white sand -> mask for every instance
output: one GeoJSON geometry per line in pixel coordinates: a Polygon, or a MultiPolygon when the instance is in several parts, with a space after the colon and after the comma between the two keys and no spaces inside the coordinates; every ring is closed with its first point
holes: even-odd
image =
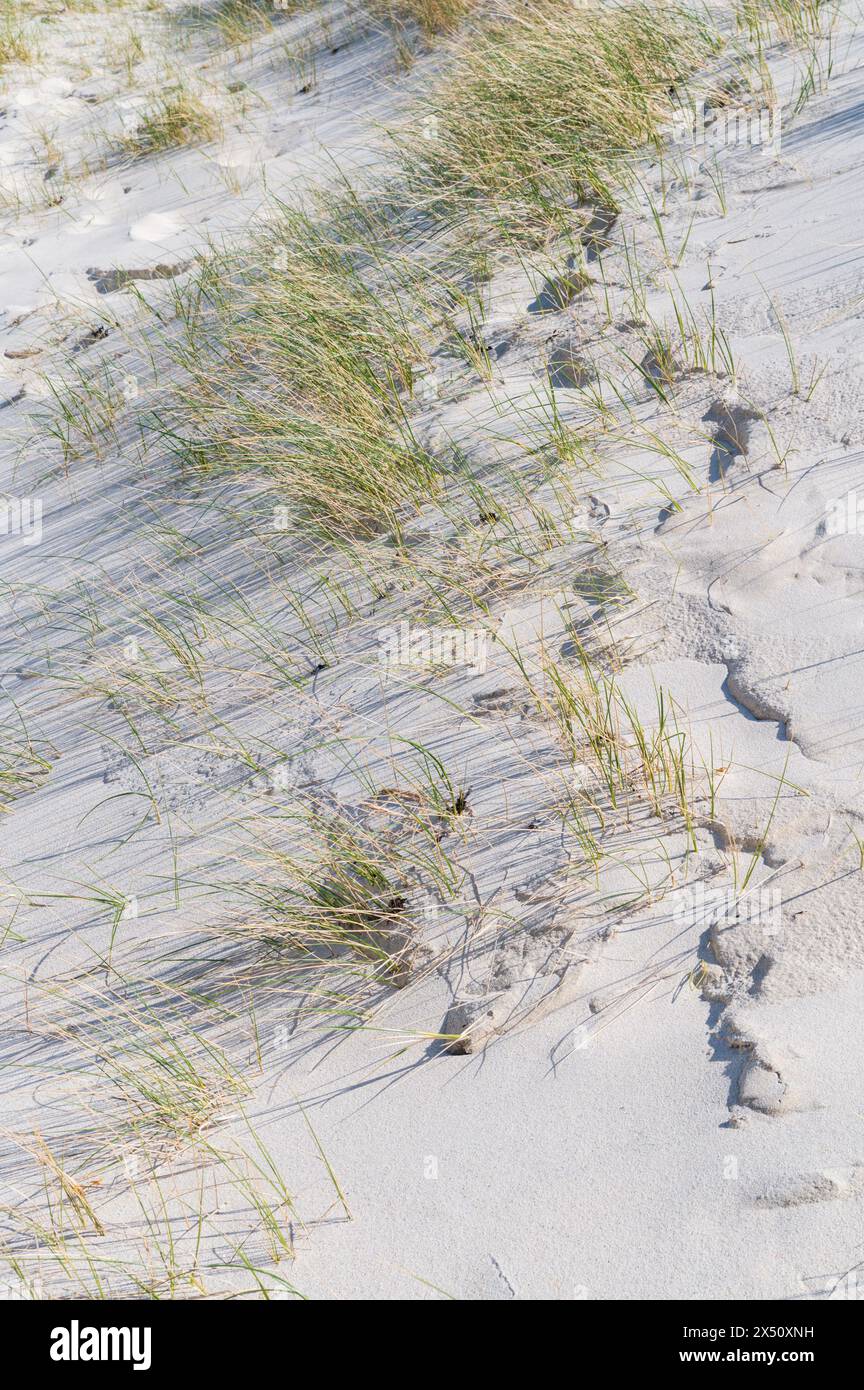
{"type": "MultiPolygon", "coordinates": [[[[367,792],[339,749],[350,748],[378,786],[409,776],[412,754],[393,734],[428,745],[471,793],[460,856],[468,872],[456,905],[428,904],[426,969],[406,989],[386,991],[366,1032],[298,1028],[278,992],[260,997],[260,1066],[247,1025],[226,1022],[222,1040],[253,1088],[247,1111],[295,1197],[297,1261],[280,1269],[305,1296],[324,1298],[816,1298],[849,1291],[843,1275],[863,1261],[859,1224],[864,1191],[861,834],[864,537],[826,534],[827,501],[864,487],[861,314],[864,309],[862,59],[855,6],[842,6],[830,83],[783,126],[780,153],[722,149],[726,215],[696,154],[693,194],[673,186],[663,223],[668,246],[687,245],[675,275],[698,315],[713,301],[737,362],[738,380],[686,377],[666,410],[612,351],[633,351],[620,249],[607,256],[613,328],[589,295],[554,315],[528,312],[543,278],[505,268],[494,281],[490,328],[507,346],[488,389],[449,362],[419,424],[429,441],[449,435],[475,451],[507,438],[557,346],[578,333],[581,353],[616,373],[647,431],[682,445],[699,487],[692,493],[670,462],[634,448],[611,450],[601,475],[585,474],[574,539],[549,551],[546,572],[495,597],[486,669],[381,681],[380,631],[410,614],[397,593],[337,637],[329,665],[295,690],[258,676],[255,648],[198,637],[213,708],[246,742],[290,754],[291,779],[357,809],[367,792]],[[616,832],[598,883],[578,882],[557,811],[567,776],[552,727],[528,715],[507,641],[536,662],[540,641],[557,656],[592,612],[578,588],[588,565],[624,576],[636,597],[613,614],[626,694],[652,721],[658,685],[674,699],[697,756],[724,769],[712,823],[702,803],[694,857],[682,832],[644,814],[616,832]],[[672,890],[680,880],[731,885],[734,844],[751,886],[780,890],[781,922],[713,926],[710,906],[682,920],[672,890]],[[467,1057],[415,1039],[441,1030],[472,1019],[479,1049],[467,1057]],[[746,456],[716,445],[730,412],[748,438],[746,456]],[[802,384],[798,397],[772,300],[787,322],[802,384]],[[353,1219],[344,1219],[309,1121],[345,1194],[353,1219]],[[681,509],[666,516],[659,479],[681,509]],[[655,898],[629,910],[640,883],[655,898]]],[[[59,466],[56,444],[32,429],[52,376],[107,361],[145,396],[156,389],[136,334],[155,334],[135,296],[111,286],[110,272],[178,267],[180,277],[136,282],[157,308],[207,241],[240,234],[271,192],[290,200],[312,181],[379,158],[378,123],[394,122],[435,58],[399,70],[385,38],[362,36],[318,55],[316,90],[302,97],[281,41],[309,29],[301,17],[221,65],[195,40],[182,63],[219,88],[227,115],[219,144],[74,178],[58,207],[5,207],[0,236],[4,493],[42,501],[43,539],[1,536],[4,726],[51,750],[51,775],[3,817],[3,1128],[71,1137],[78,1098],[64,1045],[37,1041],[24,1007],[37,1009],[47,987],[108,951],[112,913],[94,900],[94,884],[138,903],[118,929],[123,949],[185,941],[222,911],[243,818],[261,812],[240,754],[147,725],[143,755],[115,709],[75,697],[60,677],[93,672],[164,603],[167,584],[215,597],[216,579],[268,607],[288,650],[299,651],[303,628],[264,586],[254,536],[271,525],[263,503],[242,481],[184,481],[126,426],[102,453],[59,466]],[[225,82],[246,81],[254,94],[245,112],[232,109],[225,82]],[[144,824],[141,767],[165,814],[144,824]],[[193,540],[181,565],[166,528],[193,540]]],[[[129,123],[149,78],[107,71],[97,42],[113,42],[113,22],[91,17],[48,24],[39,68],[6,70],[0,150],[5,189],[45,184],[31,151],[35,129],[47,125],[69,161],[129,123]]],[[[671,277],[645,206],[619,219],[652,272],[650,311],[669,317],[671,277]]],[[[112,1251],[143,1241],[121,1176],[95,1196],[112,1251]]],[[[265,1263],[242,1199],[212,1184],[207,1210],[265,1263]]],[[[442,554],[449,527],[431,508],[408,530],[422,554],[442,554]]],[[[5,1180],[25,1203],[34,1177],[14,1145],[2,1157],[5,1180]]],[[[779,47],[770,56],[775,84],[788,97],[801,66],[779,47]]],[[[303,540],[286,545],[286,575],[303,580],[303,540]]],[[[248,1286],[235,1271],[209,1269],[207,1289],[248,1286]]],[[[207,1244],[210,1263],[228,1258],[222,1233],[207,1244]]],[[[179,1166],[177,1208],[197,1180],[179,1166]]],[[[559,401],[574,421],[582,407],[565,387],[559,401]]],[[[646,164],[645,184],[657,197],[659,170],[646,164]]]]}

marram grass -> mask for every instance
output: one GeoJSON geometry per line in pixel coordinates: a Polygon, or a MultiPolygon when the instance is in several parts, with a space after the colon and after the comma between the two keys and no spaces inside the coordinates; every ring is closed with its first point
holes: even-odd
{"type": "Polygon", "coordinates": [[[372,0],[372,4],[368,6],[375,13],[397,25],[406,21],[414,22],[427,38],[454,30],[468,14],[477,8],[478,0],[372,0]]]}
{"type": "Polygon", "coordinates": [[[680,7],[639,3],[618,7],[579,6],[571,0],[545,0],[541,3],[510,5],[471,25],[454,44],[452,67],[428,102],[422,129],[402,150],[417,197],[436,199],[463,208],[471,200],[555,215],[573,199],[597,199],[612,207],[629,158],[648,142],[657,140],[672,111],[674,90],[716,47],[716,40],[705,20],[680,7]]]}
{"type": "MultiPolygon", "coordinates": [[[[162,433],[187,463],[206,471],[252,471],[267,477],[300,517],[331,538],[398,531],[401,516],[441,493],[443,467],[419,447],[409,423],[415,372],[453,321],[448,315],[472,277],[463,269],[423,277],[421,246],[495,248],[511,237],[544,235],[571,224],[575,202],[613,203],[628,159],[658,137],[674,106],[672,90],[715,44],[703,21],[678,8],[633,4],[620,9],[581,9],[565,0],[476,11],[450,40],[445,70],[428,99],[422,137],[399,140],[400,161],[379,199],[336,198],[313,214],[285,210],[243,263],[216,259],[206,275],[207,333],[182,353],[188,383],[177,406],[160,418],[162,433]]],[[[449,7],[454,22],[468,6],[449,7]]]]}
{"type": "Polygon", "coordinates": [[[414,440],[405,412],[415,368],[424,355],[418,324],[406,311],[401,291],[368,267],[358,249],[335,236],[333,224],[283,208],[278,226],[261,237],[243,264],[228,261],[209,267],[207,292],[213,317],[204,353],[196,343],[180,356],[189,381],[177,406],[162,421],[164,436],[190,465],[208,471],[254,470],[265,473],[306,518],[329,534],[371,535],[398,524],[399,509],[436,489],[433,463],[414,440]]]}
{"type": "Polygon", "coordinates": [[[207,142],[217,138],[221,128],[218,117],[199,96],[180,86],[165,92],[145,113],[133,132],[124,139],[123,151],[135,158],[141,158],[169,150],[207,142]]]}

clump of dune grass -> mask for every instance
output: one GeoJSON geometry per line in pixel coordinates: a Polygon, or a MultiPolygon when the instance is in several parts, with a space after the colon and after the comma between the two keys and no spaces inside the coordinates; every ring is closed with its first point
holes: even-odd
{"type": "Polygon", "coordinates": [[[216,262],[209,267],[203,291],[212,315],[206,352],[196,340],[179,354],[189,381],[176,408],[162,420],[163,434],[189,465],[208,471],[246,469],[263,471],[284,498],[329,535],[373,535],[385,528],[397,528],[400,509],[435,493],[435,464],[415,440],[405,408],[425,348],[417,318],[418,289],[401,278],[396,260],[384,269],[373,264],[338,216],[319,220],[306,213],[282,209],[278,223],[260,239],[242,265],[216,262]]]}
{"type": "Polygon", "coordinates": [[[195,3],[180,14],[192,24],[228,46],[238,46],[270,31],[280,22],[300,12],[314,7],[317,0],[267,0],[220,0],[214,5],[195,3]]]}
{"type": "MultiPolygon", "coordinates": [[[[502,216],[510,238],[573,228],[574,204],[587,199],[613,205],[629,159],[660,133],[674,106],[672,90],[715,45],[706,24],[685,11],[639,5],[588,13],[560,0],[478,14],[453,40],[447,74],[428,99],[423,138],[399,141],[400,162],[387,182],[367,195],[332,195],[308,213],[281,211],[278,220],[242,263],[216,257],[199,288],[208,328],[203,342],[196,332],[179,352],[187,383],[158,426],[186,465],[207,471],[258,471],[327,538],[399,533],[406,511],[441,495],[442,469],[413,436],[410,407],[417,370],[444,338],[469,360],[483,306],[469,302],[482,278],[467,264],[499,243],[502,216]],[[470,327],[452,332],[457,305],[470,327]]],[[[452,21],[468,7],[444,7],[452,21]]]]}
{"type": "MultiPolygon", "coordinates": [[[[214,33],[226,43],[235,46],[273,29],[275,24],[303,11],[314,9],[316,0],[279,0],[278,6],[273,0],[220,0],[214,5],[195,4],[186,12],[192,23],[214,33]]],[[[349,0],[348,12],[361,27],[368,23],[370,16],[400,30],[411,24],[415,25],[427,39],[452,31],[477,4],[479,0],[366,0],[365,4],[349,0]]]]}
{"type": "Polygon", "coordinates": [[[346,967],[359,964],[364,975],[389,980],[397,976],[411,947],[412,934],[404,890],[399,881],[399,857],[359,823],[353,825],[345,816],[315,814],[304,809],[293,824],[290,816],[282,823],[281,830],[302,828],[307,843],[293,854],[272,846],[257,846],[258,877],[250,881],[244,890],[259,904],[261,916],[243,921],[242,935],[262,939],[292,951],[309,966],[336,962],[346,967]]]}
{"type": "Polygon", "coordinates": [[[246,827],[231,856],[243,876],[231,885],[231,896],[252,905],[209,930],[213,940],[229,947],[235,971],[255,986],[257,1003],[265,1008],[269,978],[276,982],[281,1006],[291,997],[299,1013],[318,1025],[333,1008],[343,1024],[360,1016],[382,989],[399,988],[416,978],[425,961],[420,926],[423,902],[454,900],[464,877],[457,858],[443,842],[447,834],[458,827],[467,797],[433,754],[419,745],[416,763],[399,769],[398,785],[381,786],[374,774],[360,772],[369,794],[360,804],[341,808],[314,797],[294,801],[246,827]],[[271,975],[275,961],[279,967],[278,977],[271,975]]]}
{"type": "Polygon", "coordinates": [[[15,62],[26,63],[34,61],[36,54],[34,46],[20,21],[20,17],[17,11],[8,6],[0,11],[0,68],[15,62]]]}
{"type": "Polygon", "coordinates": [[[274,18],[278,18],[282,11],[275,8],[272,0],[223,0],[213,7],[195,5],[191,11],[192,21],[210,30],[215,30],[223,41],[231,45],[243,43],[253,36],[264,32],[272,28],[274,18]]]}
{"type": "Polygon", "coordinates": [[[547,0],[543,3],[508,5],[472,23],[454,44],[452,67],[429,99],[423,125],[401,148],[415,197],[457,207],[475,199],[510,209],[510,217],[555,217],[575,199],[597,198],[614,207],[617,186],[633,153],[648,142],[658,140],[672,109],[672,91],[716,46],[707,22],[683,9],[637,3],[619,8],[577,7],[569,0],[547,0]]]}
{"type": "Polygon", "coordinates": [[[51,763],[48,757],[38,751],[31,741],[25,728],[17,721],[5,721],[0,727],[0,814],[8,812],[13,802],[39,785],[51,772],[51,763]]]}
{"type": "Polygon", "coordinates": [[[836,16],[837,7],[836,0],[736,0],[733,10],[738,28],[747,33],[750,39],[760,50],[769,41],[772,29],[791,42],[805,42],[825,32],[825,28],[836,16]]]}
{"type": "Polygon", "coordinates": [[[184,88],[176,88],[162,95],[146,113],[133,132],[123,140],[123,151],[137,159],[163,151],[204,143],[218,138],[221,128],[218,116],[199,96],[184,88]]]}
{"type": "Polygon", "coordinates": [[[373,0],[371,7],[374,13],[397,25],[407,21],[415,23],[427,38],[454,30],[477,5],[477,0],[373,0]]]}
{"type": "Polygon", "coordinates": [[[79,1157],[84,1163],[134,1137],[154,1155],[173,1151],[186,1140],[206,1132],[216,1119],[248,1096],[248,1085],[224,1049],[206,1035],[211,1021],[202,1000],[193,994],[144,977],[120,977],[113,962],[103,981],[95,976],[56,980],[34,993],[30,1034],[34,1048],[48,1036],[64,1051],[67,1077],[75,1077],[75,1086],[58,1083],[64,1097],[89,1106],[90,1125],[81,1139],[79,1157]],[[203,1005],[195,1015],[194,1004],[203,1005]]]}
{"type": "Polygon", "coordinates": [[[541,715],[555,727],[568,754],[581,768],[585,777],[569,807],[569,818],[586,862],[598,864],[604,852],[603,837],[615,814],[629,818],[642,807],[661,820],[678,820],[693,841],[692,791],[695,771],[691,743],[680,708],[662,687],[655,690],[656,711],[646,720],[621,689],[616,676],[598,670],[585,647],[578,641],[575,666],[561,664],[544,655],[539,672],[530,672],[517,652],[512,652],[541,715]]]}
{"type": "Polygon", "coordinates": [[[5,746],[0,753],[0,813],[9,811],[11,802],[40,784],[50,774],[51,763],[30,747],[9,749],[5,746]]]}

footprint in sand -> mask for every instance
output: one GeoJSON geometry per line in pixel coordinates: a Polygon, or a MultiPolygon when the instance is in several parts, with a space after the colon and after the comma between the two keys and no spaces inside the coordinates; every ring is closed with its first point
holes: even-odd
{"type": "Polygon", "coordinates": [[[185,224],[183,219],[178,213],[151,213],[130,225],[129,234],[130,239],[134,241],[159,244],[175,236],[184,229],[185,224]]]}
{"type": "Polygon", "coordinates": [[[556,389],[580,389],[596,379],[596,371],[590,360],[582,356],[574,344],[567,342],[555,347],[547,360],[547,369],[550,381],[556,389]]]}

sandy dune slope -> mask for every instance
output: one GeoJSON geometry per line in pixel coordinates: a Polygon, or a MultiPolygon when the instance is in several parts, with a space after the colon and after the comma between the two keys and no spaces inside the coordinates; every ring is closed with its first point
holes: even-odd
{"type": "MultiPolygon", "coordinates": [[[[862,772],[864,431],[861,370],[864,43],[856,5],[840,4],[810,48],[773,34],[766,59],[776,93],[772,140],[757,144],[673,125],[615,211],[576,207],[578,257],[553,238],[521,257],[502,243],[483,289],[485,320],[460,325],[476,356],[436,341],[403,404],[419,449],[451,462],[439,498],[405,510],[399,544],[384,530],[351,547],[324,543],[261,471],[188,468],[171,447],[177,384],[202,369],[214,404],[231,386],[193,324],[206,257],[243,248],[318,188],[376,177],[394,156],[387,132],[414,118],[450,47],[339,4],[269,15],[237,44],[178,5],[94,5],[75,15],[44,0],[32,62],[10,61],[0,73],[0,308],[2,732],[0,1155],[7,1291],[341,1298],[856,1298],[864,1185],[862,772]],[[357,883],[374,896],[375,928],[359,951],[294,938],[284,882],[315,861],[314,909],[354,940],[357,883]],[[135,148],[145,115],[181,87],[210,112],[208,137],[160,151],[135,148]]],[[[736,71],[728,50],[712,61],[714,83],[736,71]]]]}

